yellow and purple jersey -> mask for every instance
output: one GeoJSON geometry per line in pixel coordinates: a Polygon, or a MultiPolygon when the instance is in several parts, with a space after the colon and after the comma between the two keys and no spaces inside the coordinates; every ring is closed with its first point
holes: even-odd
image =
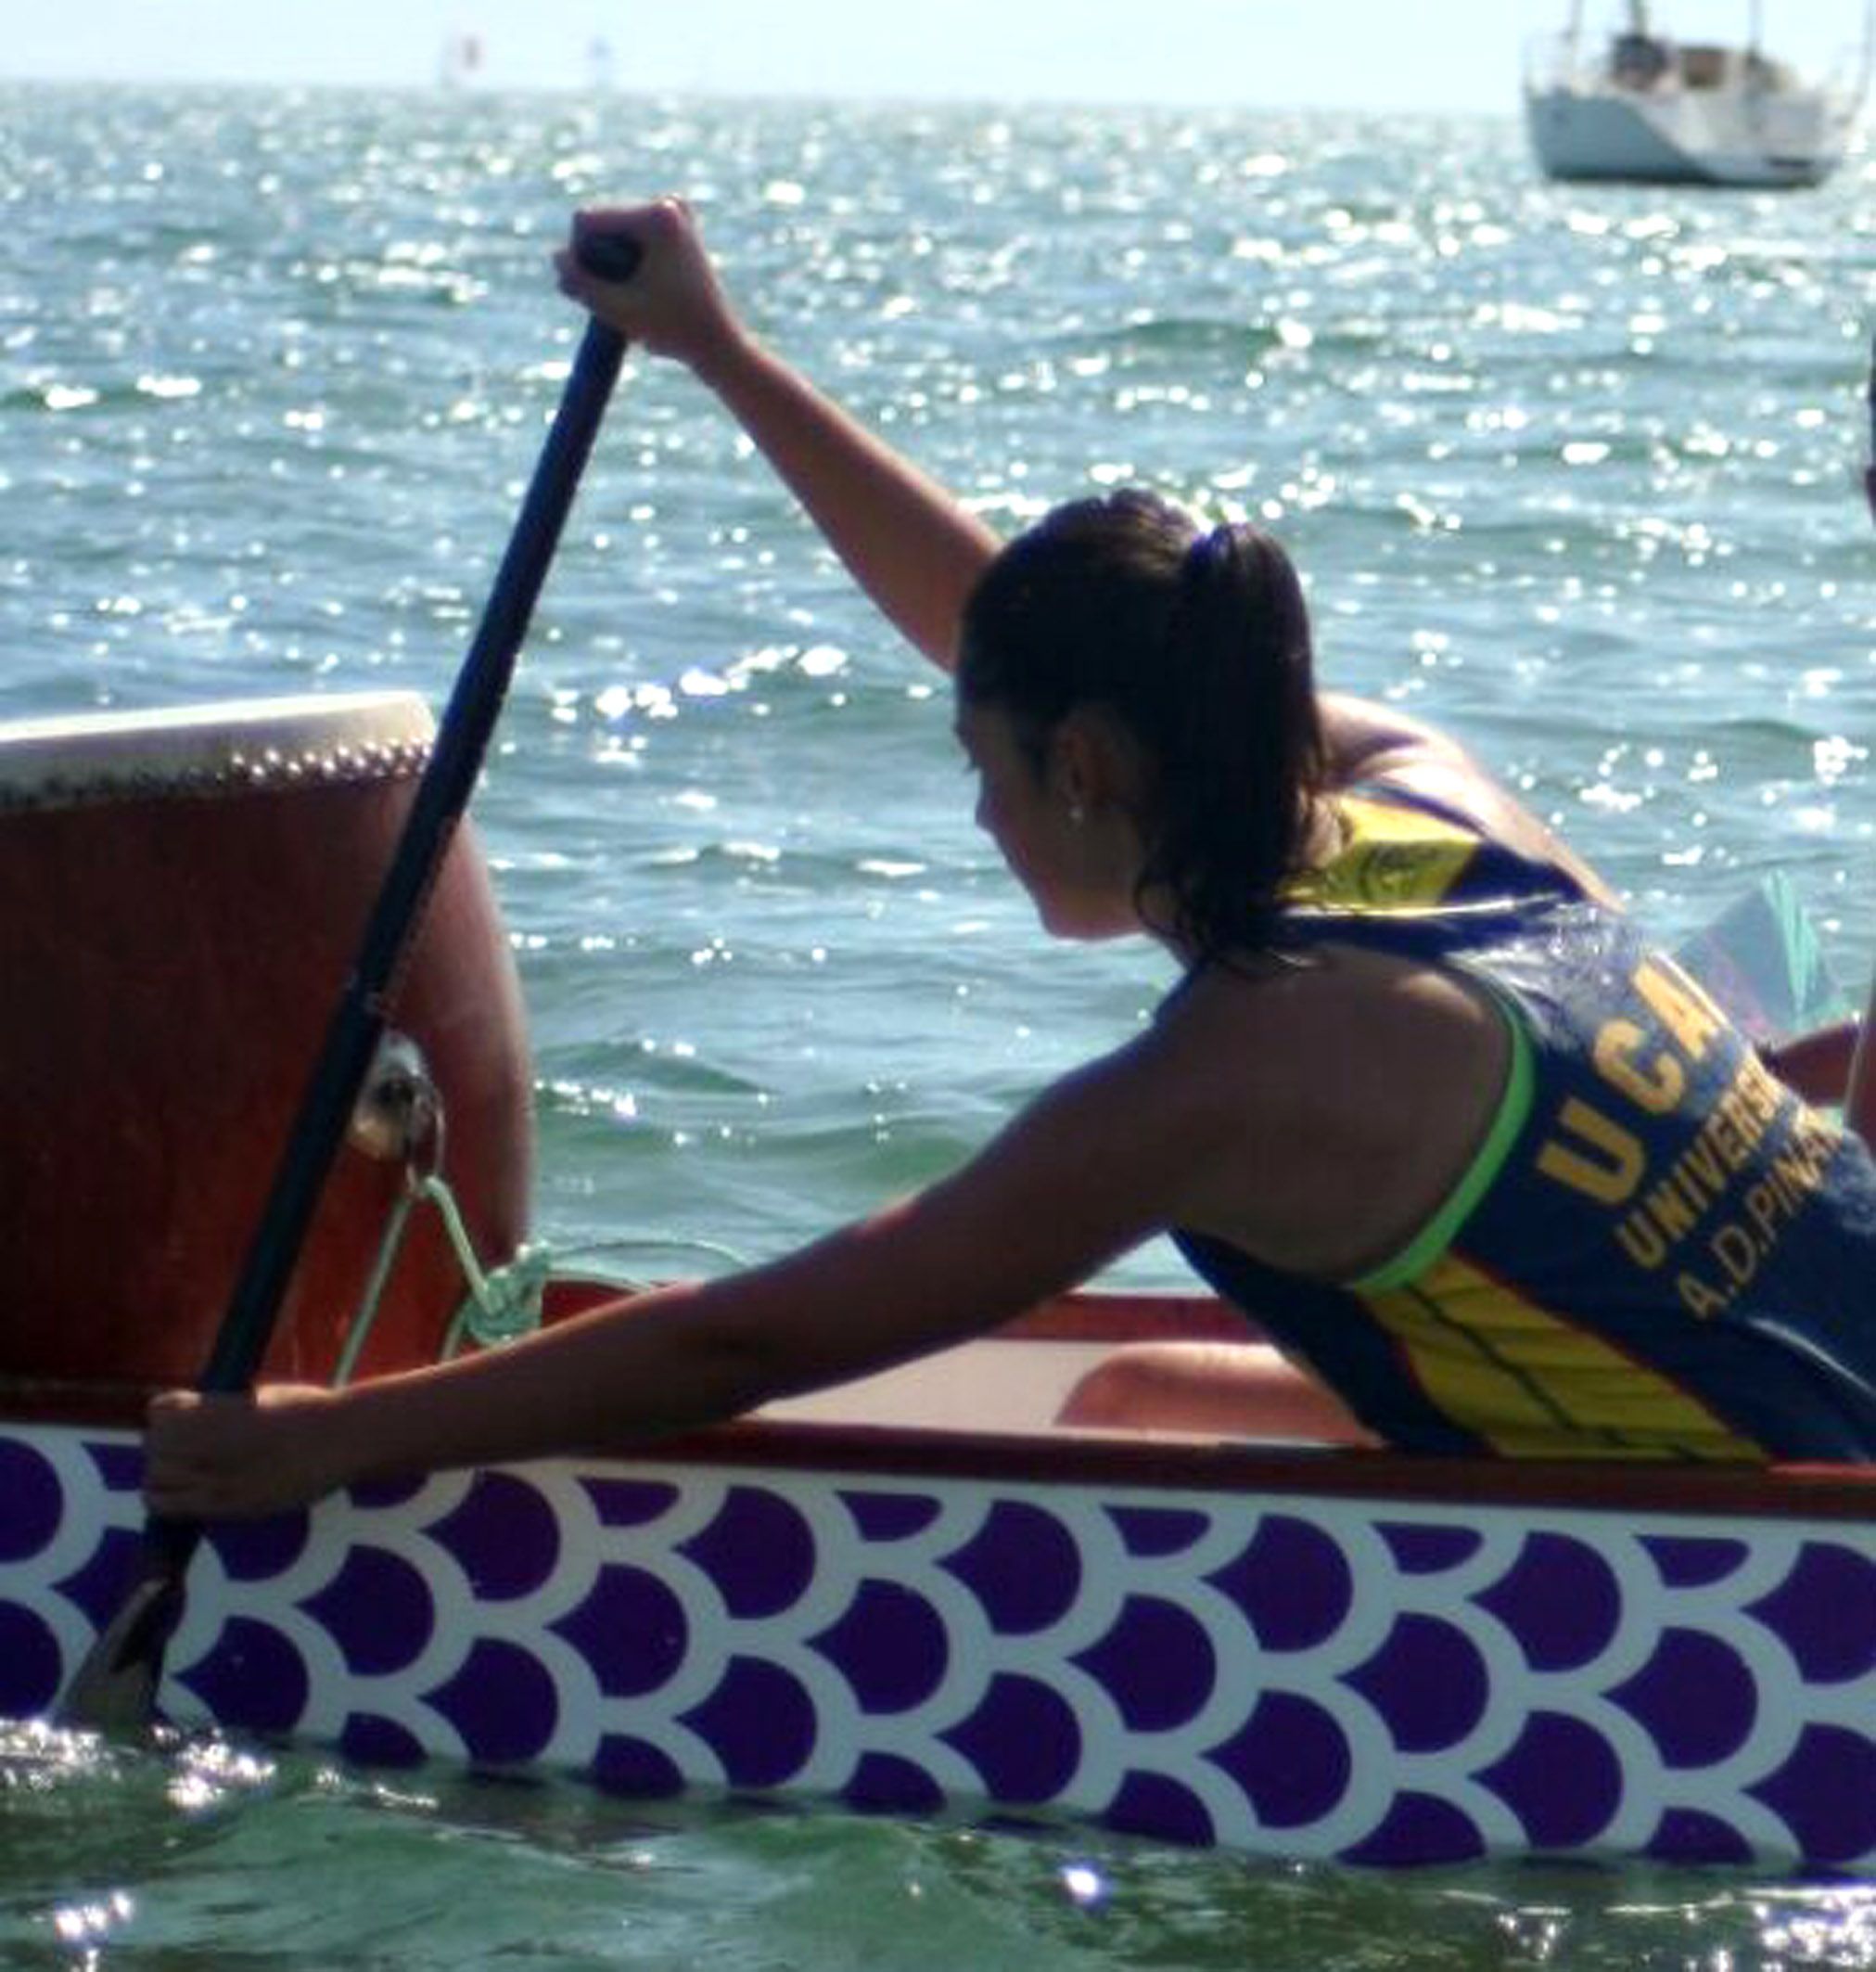
{"type": "Polygon", "coordinates": [[[1341,796],[1342,852],[1292,888],[1283,925],[1291,946],[1359,945],[1450,970],[1482,986],[1505,1016],[1512,1063],[1495,1123],[1462,1179],[1407,1249],[1363,1277],[1332,1284],[1283,1273],[1205,1235],[1176,1236],[1191,1261],[1394,1446],[1433,1452],[1522,1456],[1722,1460],[1876,1458],[1876,1169],[1866,1147],[1772,1078],[1751,1044],[1693,979],[1556,865],[1519,857],[1438,806],[1380,788],[1341,796]]]}

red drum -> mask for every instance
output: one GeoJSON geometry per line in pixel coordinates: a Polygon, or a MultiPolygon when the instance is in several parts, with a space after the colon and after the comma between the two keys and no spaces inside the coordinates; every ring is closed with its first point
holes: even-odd
{"type": "MultiPolygon", "coordinates": [[[[187,711],[0,724],[0,1248],[7,1273],[0,1303],[0,1377],[93,1383],[193,1382],[211,1349],[411,800],[434,728],[423,701],[408,694],[217,703],[187,711]]],[[[533,1162],[530,1077],[518,983],[483,859],[466,826],[451,847],[389,1014],[421,1052],[443,1104],[442,1170],[485,1267],[509,1259],[524,1236],[533,1162]]],[[[404,1167],[347,1144],[332,1168],[266,1364],[267,1375],[325,1380],[331,1373],[404,1183],[404,1167]]],[[[359,1367],[365,1372],[430,1359],[465,1288],[438,1211],[416,1209],[359,1367]]]]}

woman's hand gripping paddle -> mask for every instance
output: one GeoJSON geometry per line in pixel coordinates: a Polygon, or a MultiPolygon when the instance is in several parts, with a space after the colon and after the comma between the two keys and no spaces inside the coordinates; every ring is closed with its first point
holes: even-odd
{"type": "MultiPolygon", "coordinates": [[[[475,638],[464,663],[423,775],[294,1122],[262,1213],[198,1386],[204,1392],[239,1392],[249,1386],[260,1368],[318,1200],[378,1044],[402,963],[477,778],[531,615],[619,371],[625,345],[618,331],[595,320],[589,324],[475,638]]],[[[152,1518],[146,1524],[140,1567],[131,1588],[71,1681],[57,1713],[61,1722],[104,1730],[148,1723],[170,1637],[180,1616],[185,1569],[202,1536],[199,1523],[152,1518]]],[[[641,255],[635,241],[603,234],[581,241],[578,251],[588,271],[613,282],[630,278],[641,255]]]]}

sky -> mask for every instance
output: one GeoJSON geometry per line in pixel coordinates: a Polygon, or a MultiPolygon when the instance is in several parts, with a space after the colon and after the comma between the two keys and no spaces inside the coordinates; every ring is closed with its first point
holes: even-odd
{"type": "MultiPolygon", "coordinates": [[[[635,0],[88,0],[82,6],[0,0],[0,80],[212,81],[423,86],[436,82],[445,47],[476,41],[479,78],[490,87],[581,88],[600,72],[595,44],[610,49],[606,70],[620,89],[713,93],[1185,102],[1516,113],[1523,48],[1529,34],[1561,27],[1569,0],[666,0],[653,6],[635,0]]],[[[1819,64],[1857,41],[1861,27],[1858,0],[1764,0],[1770,48],[1819,64]]],[[[1686,37],[1744,38],[1749,0],[1653,0],[1653,14],[1686,37]]],[[[1588,18],[1600,27],[1617,12],[1616,0],[1589,0],[1588,18]]]]}
{"type": "Polygon", "coordinates": [[[0,0],[0,80],[186,80],[424,85],[435,80],[446,43],[472,34],[480,45],[479,75],[491,86],[581,87],[594,71],[593,44],[609,45],[614,83],[623,89],[1032,99],[1135,100],[1514,111],[1524,33],[1561,20],[1566,0],[86,0],[83,6],[0,0]]]}

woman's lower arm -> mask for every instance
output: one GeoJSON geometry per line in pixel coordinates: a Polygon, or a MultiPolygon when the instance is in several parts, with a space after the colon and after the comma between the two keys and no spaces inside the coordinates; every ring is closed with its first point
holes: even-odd
{"type": "Polygon", "coordinates": [[[767,1351],[737,1342],[726,1325],[698,1318],[696,1287],[678,1287],[602,1306],[504,1349],[352,1387],[335,1398],[331,1427],[341,1435],[344,1480],[386,1477],[415,1470],[526,1457],[586,1446],[614,1445],[729,1415],[762,1401],[780,1371],[767,1351]]]}
{"type": "Polygon", "coordinates": [[[738,1414],[792,1382],[785,1324],[762,1320],[768,1302],[759,1280],[752,1295],[743,1275],[734,1282],[670,1288],[606,1305],[500,1350],[334,1390],[304,1386],[271,1386],[247,1398],[172,1392],[152,1403],[145,1489],[155,1512],[185,1518],[242,1517],[295,1505],[354,1482],[584,1449],[613,1450],[663,1432],[738,1414]]]}

